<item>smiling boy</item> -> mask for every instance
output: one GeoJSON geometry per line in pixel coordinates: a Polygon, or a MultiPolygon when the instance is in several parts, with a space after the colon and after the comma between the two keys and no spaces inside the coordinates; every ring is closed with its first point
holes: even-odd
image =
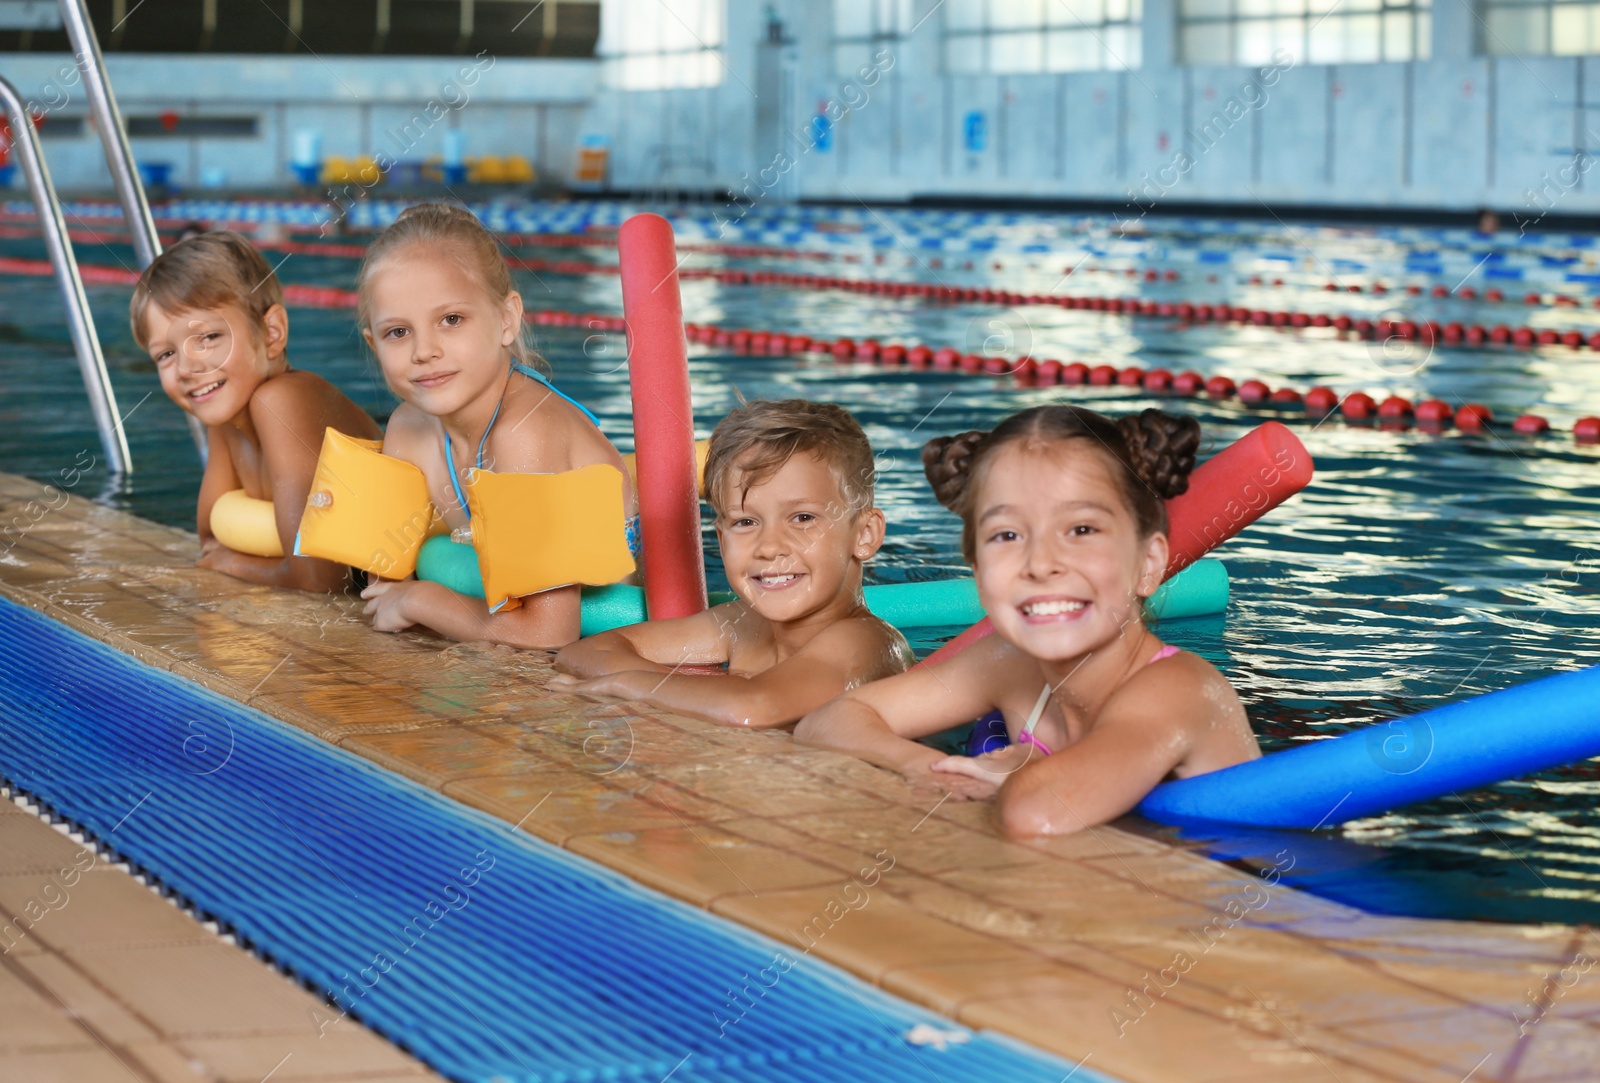
{"type": "Polygon", "coordinates": [[[869,612],[862,599],[863,566],[882,545],[886,519],[873,502],[874,467],[871,448],[856,419],[837,405],[791,400],[752,402],[730,413],[713,432],[705,472],[705,494],[715,512],[719,548],[735,600],[692,616],[633,625],[579,641],[559,652],[556,665],[568,675],[551,682],[583,693],[617,696],[722,724],[765,728],[785,725],[852,688],[905,670],[914,659],[902,635],[869,612]],[[682,672],[683,667],[724,665],[729,675],[682,672]]]}
{"type": "Polygon", "coordinates": [[[219,230],[183,240],[155,259],[140,277],[129,307],[134,340],[149,353],[167,397],[206,426],[208,455],[198,498],[197,525],[202,550],[197,564],[253,583],[328,592],[345,586],[351,570],[331,561],[293,555],[293,543],[306,502],[325,430],[329,427],[362,439],[382,435],[375,422],[331,383],[316,374],[291,369],[287,359],[288,321],[279,280],[257,250],[239,234],[219,230]],[[229,548],[212,532],[212,510],[221,496],[235,490],[271,503],[280,556],[253,554],[229,548]]]}

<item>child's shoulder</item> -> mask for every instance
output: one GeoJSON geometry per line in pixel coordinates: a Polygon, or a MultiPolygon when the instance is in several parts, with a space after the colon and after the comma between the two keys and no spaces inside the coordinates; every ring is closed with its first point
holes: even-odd
{"type": "Polygon", "coordinates": [[[1106,706],[1121,709],[1130,707],[1141,713],[1152,710],[1177,722],[1187,718],[1211,717],[1211,711],[1195,711],[1194,706],[1204,704],[1243,717],[1243,708],[1235,690],[1219,669],[1198,654],[1181,650],[1164,657],[1156,658],[1140,668],[1114,693],[1106,706]]]}
{"type": "Polygon", "coordinates": [[[289,409],[323,401],[330,398],[345,399],[344,393],[320,375],[305,370],[289,369],[262,381],[253,392],[251,398],[252,407],[259,405],[271,408],[282,408],[289,409]]]}
{"type": "Polygon", "coordinates": [[[401,402],[392,412],[384,428],[384,453],[393,454],[396,446],[414,446],[430,437],[437,438],[438,424],[433,416],[409,403],[401,402]]]}
{"type": "Polygon", "coordinates": [[[914,655],[906,639],[896,628],[869,612],[862,610],[831,624],[816,635],[809,646],[838,657],[859,661],[864,668],[871,671],[871,679],[905,671],[915,662],[914,655]]]}

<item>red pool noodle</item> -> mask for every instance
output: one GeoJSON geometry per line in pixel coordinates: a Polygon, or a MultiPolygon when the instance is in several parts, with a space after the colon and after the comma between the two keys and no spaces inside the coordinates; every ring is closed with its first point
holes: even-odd
{"type": "MultiPolygon", "coordinates": [[[[1169,561],[1164,578],[1169,578],[1232,537],[1309,484],[1315,464],[1301,441],[1283,424],[1270,420],[1206,461],[1190,475],[1188,491],[1166,502],[1169,521],[1169,561]]],[[[994,631],[986,617],[925,659],[921,665],[945,660],[994,631]]]]}
{"type": "Polygon", "coordinates": [[[691,615],[708,607],[700,524],[700,513],[686,347],[673,232],[669,223],[658,215],[639,213],[620,226],[618,241],[636,448],[637,488],[643,547],[644,588],[649,619],[663,619],[691,615]]]}

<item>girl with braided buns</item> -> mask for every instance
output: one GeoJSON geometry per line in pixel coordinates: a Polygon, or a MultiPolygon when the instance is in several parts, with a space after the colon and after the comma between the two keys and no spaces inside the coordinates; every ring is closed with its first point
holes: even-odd
{"type": "Polygon", "coordinates": [[[1082,408],[1051,404],[1020,412],[991,431],[935,439],[922,450],[925,471],[939,500],[963,518],[963,549],[995,633],[942,663],[923,667],[856,688],[803,718],[795,732],[798,741],[848,752],[959,799],[996,799],[999,822],[1013,837],[1072,833],[1122,816],[1164,779],[1202,774],[1260,755],[1237,694],[1212,664],[1162,643],[1144,624],[1142,603],[1158,587],[1169,558],[1164,499],[1185,492],[1199,442],[1199,423],[1151,409],[1116,421],[1082,408]],[[1012,744],[977,757],[948,756],[916,740],[995,710],[1003,714],[1012,744]]]}

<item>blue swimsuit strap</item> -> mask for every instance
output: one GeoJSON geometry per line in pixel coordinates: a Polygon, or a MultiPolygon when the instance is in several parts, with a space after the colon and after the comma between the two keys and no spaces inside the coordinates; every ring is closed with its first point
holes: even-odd
{"type": "MultiPolygon", "coordinates": [[[[513,363],[512,370],[536,381],[579,410],[599,429],[600,424],[598,418],[579,402],[557,389],[544,374],[522,363],[513,363]]],[[[444,444],[448,471],[453,490],[462,510],[470,513],[467,500],[454,466],[452,449],[449,433],[444,431],[444,444]]],[[[503,404],[503,397],[497,405],[478,447],[474,467],[481,470],[484,465],[484,448],[503,404]]]]}
{"type": "Polygon", "coordinates": [[[597,428],[601,428],[599,419],[590,410],[575,399],[556,388],[546,375],[522,363],[513,363],[513,370],[542,384],[555,394],[582,412],[597,428]]]}

